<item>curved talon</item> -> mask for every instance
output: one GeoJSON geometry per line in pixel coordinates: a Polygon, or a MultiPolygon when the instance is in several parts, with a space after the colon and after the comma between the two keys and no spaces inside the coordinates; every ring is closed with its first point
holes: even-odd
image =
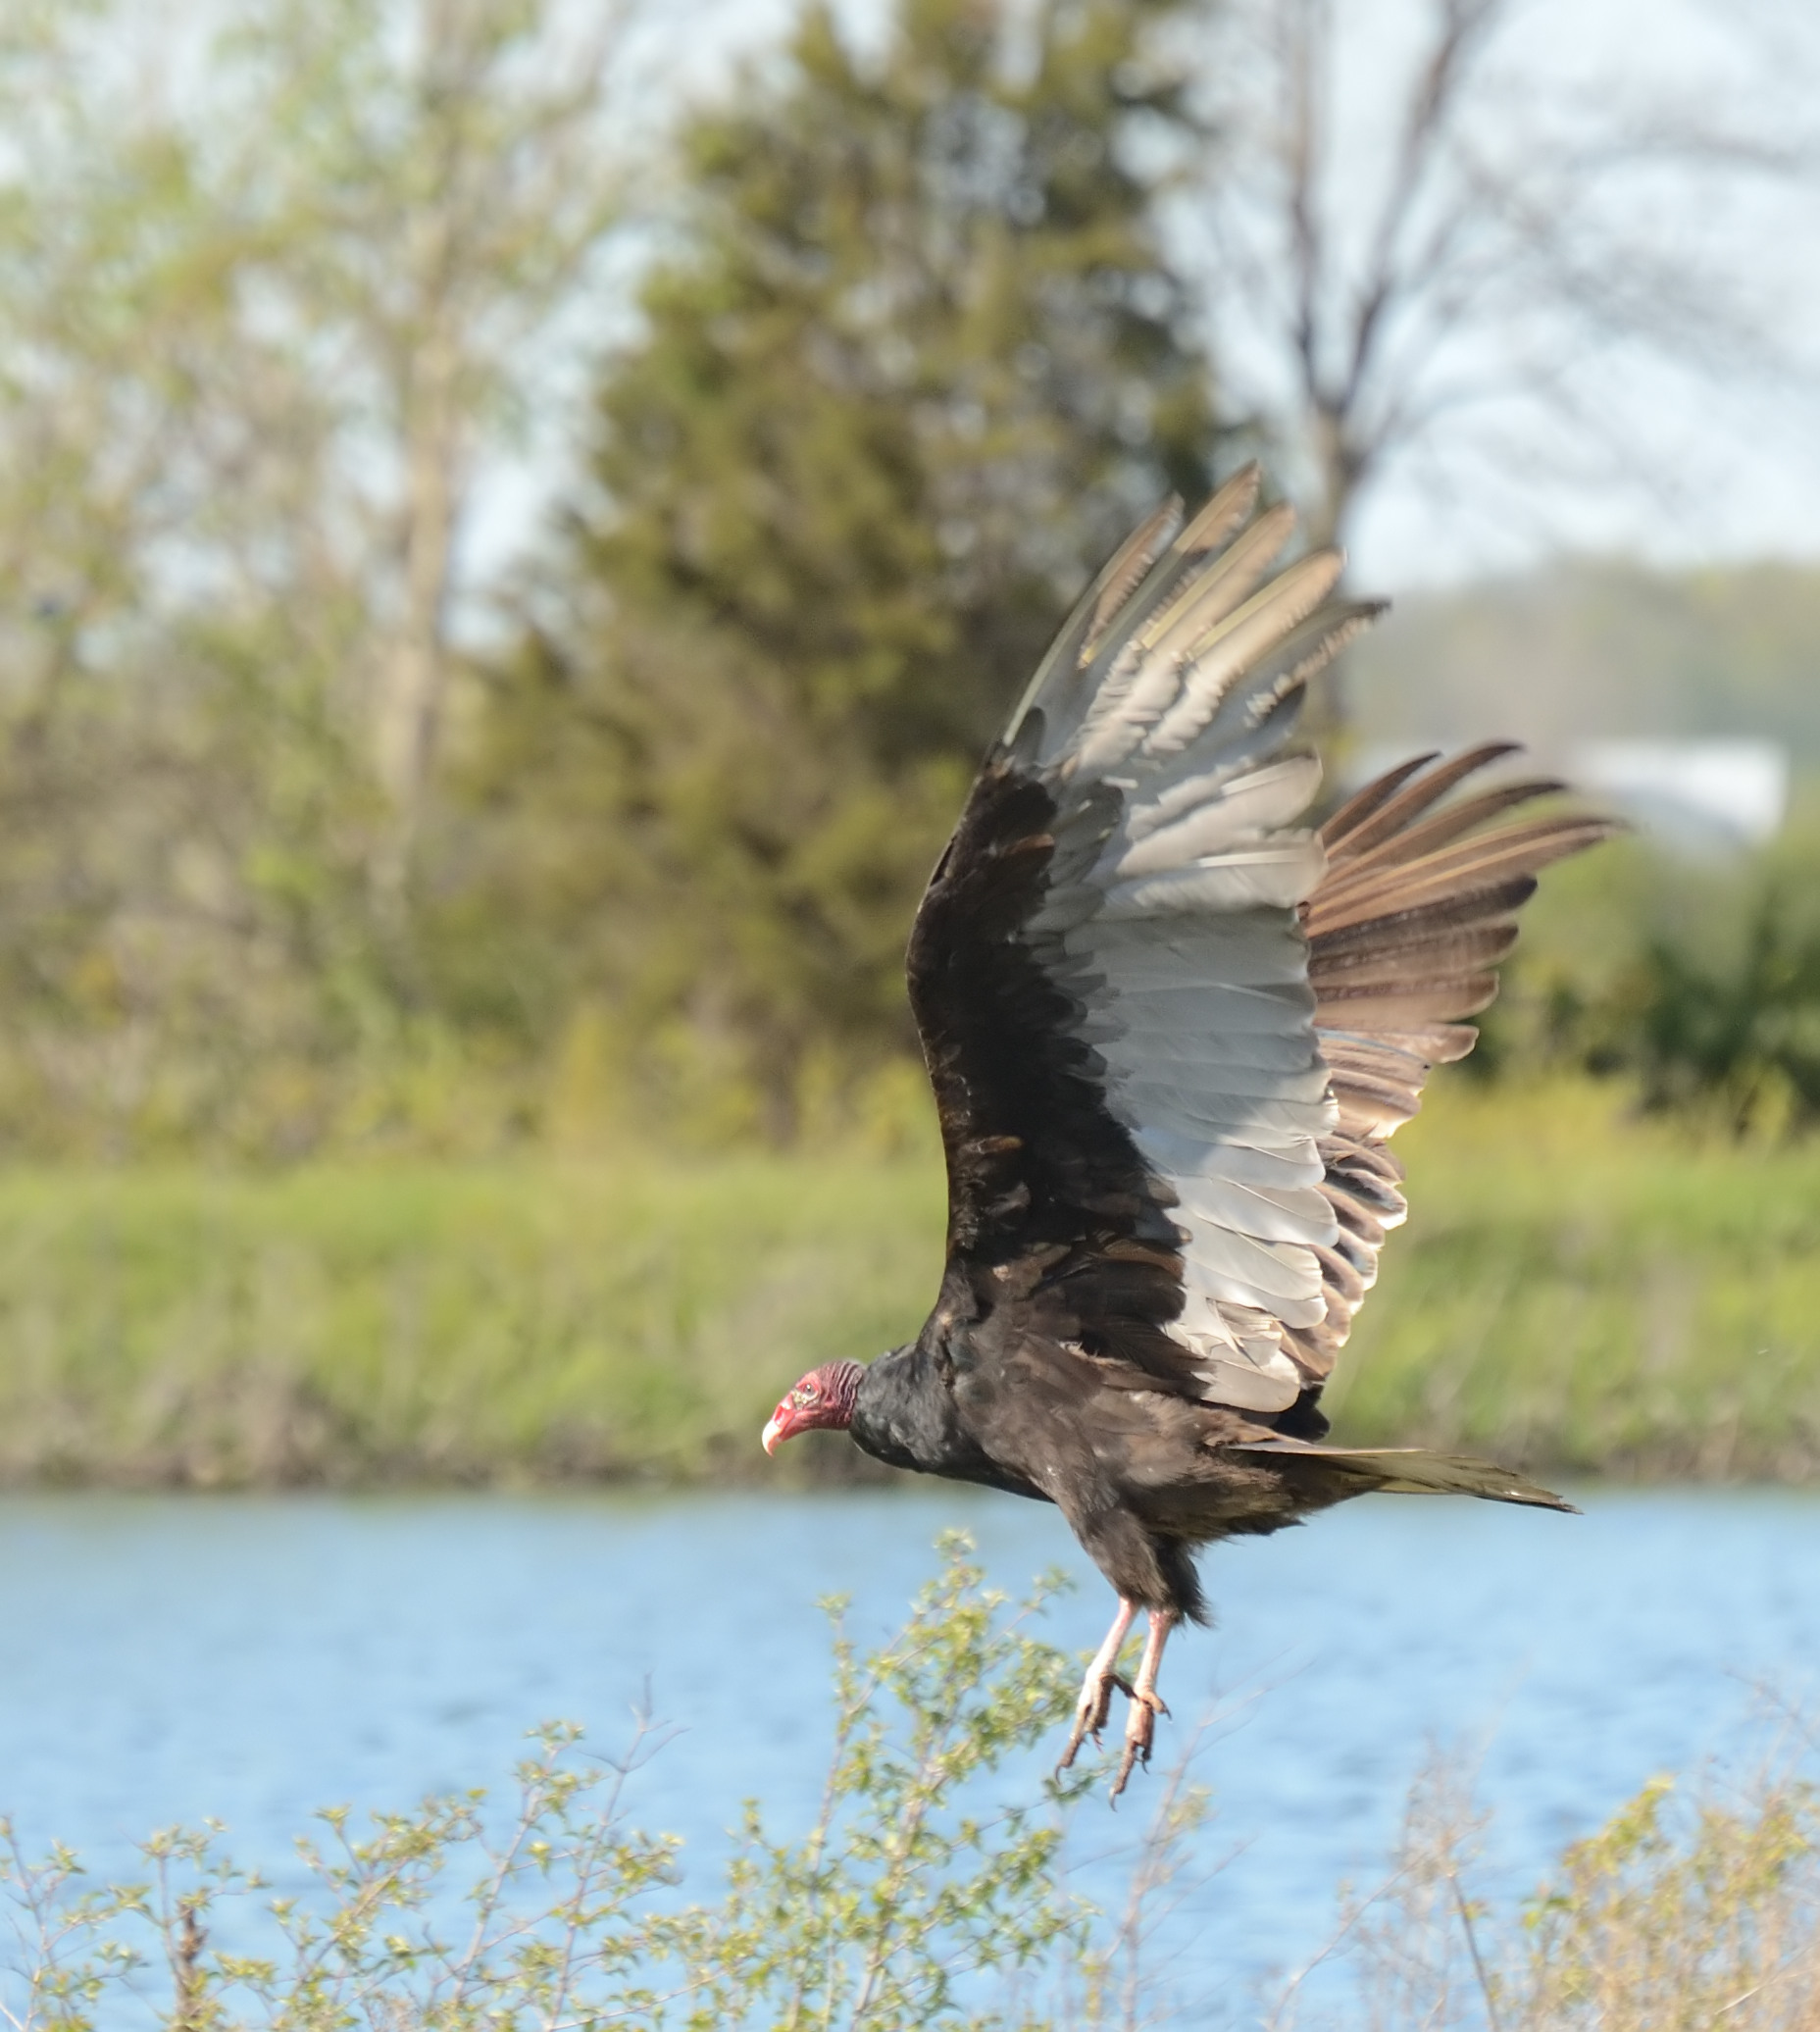
{"type": "Polygon", "coordinates": [[[1169,1711],[1154,1687],[1168,1636],[1180,1618],[1179,1612],[1152,1610],[1143,1653],[1132,1693],[1123,1756],[1109,1795],[1114,1803],[1122,1793],[1138,1759],[1147,1766],[1151,1758],[1155,1720],[1169,1711]]]}
{"type": "Polygon", "coordinates": [[[1168,1707],[1152,1690],[1133,1693],[1125,1746],[1119,1769],[1110,1788],[1109,1799],[1115,1802],[1125,1789],[1130,1776],[1138,1761],[1147,1767],[1151,1760],[1155,1718],[1169,1715],[1168,1707]]]}
{"type": "Polygon", "coordinates": [[[1085,1738],[1090,1734],[1097,1748],[1109,1713],[1112,1691],[1116,1687],[1133,1698],[1133,1686],[1117,1669],[1118,1652],[1136,1613],[1137,1603],[1122,1598],[1111,1629],[1087,1670],[1075,1713],[1074,1723],[1066,1749],[1056,1767],[1056,1775],[1071,1767],[1085,1738]]]}
{"type": "Polygon", "coordinates": [[[1112,1691],[1116,1688],[1130,1699],[1136,1698],[1131,1682],[1121,1673],[1114,1671],[1096,1676],[1090,1693],[1084,1689],[1069,1741],[1056,1768],[1056,1775],[1071,1767],[1085,1739],[1090,1735],[1096,1749],[1100,1746],[1101,1733],[1108,1720],[1112,1691]]]}

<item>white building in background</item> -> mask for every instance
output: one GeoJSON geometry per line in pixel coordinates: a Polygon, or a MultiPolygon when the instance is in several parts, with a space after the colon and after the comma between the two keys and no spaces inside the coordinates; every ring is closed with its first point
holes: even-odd
{"type": "MultiPolygon", "coordinates": [[[[1504,768],[1516,774],[1540,771],[1562,776],[1574,790],[1626,818],[1662,844],[1693,854],[1726,853],[1760,846],[1775,837],[1786,820],[1791,792],[1792,758],[1783,743],[1763,738],[1606,738],[1574,743],[1563,752],[1535,749],[1513,755],[1504,768]]],[[[1450,754],[1466,744],[1462,739],[1424,741],[1409,739],[1364,745],[1353,753],[1344,772],[1345,788],[1356,789],[1385,770],[1428,748],[1450,754]]]]}
{"type": "Polygon", "coordinates": [[[1606,739],[1582,742],[1569,749],[1565,773],[1577,789],[1602,799],[1664,842],[1691,851],[1719,851],[1761,845],[1779,833],[1788,811],[1791,769],[1788,751],[1778,742],[1757,738],[1688,739],[1606,739]]]}

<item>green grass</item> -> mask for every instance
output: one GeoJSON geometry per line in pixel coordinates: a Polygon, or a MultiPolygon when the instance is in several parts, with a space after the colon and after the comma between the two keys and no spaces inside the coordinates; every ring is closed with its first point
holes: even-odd
{"type": "MultiPolygon", "coordinates": [[[[755,1446],[764,1413],[800,1371],[838,1352],[866,1356],[916,1331],[934,1292],[942,1226],[941,1185],[930,1163],[793,1157],[686,1162],[643,1156],[620,1164],[422,1168],[321,1166],[247,1177],[176,1170],[0,1174],[0,1479],[190,1484],[838,1474],[856,1458],[843,1442],[810,1443],[769,1467],[755,1446]]],[[[1329,1396],[1340,1439],[1467,1447],[1552,1471],[1795,1477],[1820,1467],[1820,1144],[1772,1151],[1698,1141],[1683,1130],[1630,1121],[1610,1089],[1481,1093],[1457,1082],[1400,1140],[1414,1204],[1329,1396]]]]}
{"type": "Polygon", "coordinates": [[[313,1167],[278,1176],[225,1178],[182,1172],[0,1176],[0,1475],[8,1479],[225,1484],[273,1481],[718,1475],[762,1463],[755,1436],[767,1412],[801,1370],[837,1352],[871,1353],[915,1331],[940,1260],[941,1188],[926,1169],[744,1159],[706,1166],[414,1170],[313,1167]]]}
{"type": "Polygon", "coordinates": [[[1362,1442],[1466,1447],[1560,1471],[1798,1479],[1820,1468],[1820,1142],[1771,1149],[1695,1136],[1684,1126],[1632,1119],[1618,1091],[1577,1084],[1524,1093],[1454,1086],[1397,1139],[1413,1213],[1386,1249],[1382,1279],[1360,1318],[1328,1398],[1339,1436],[1362,1442]]]}

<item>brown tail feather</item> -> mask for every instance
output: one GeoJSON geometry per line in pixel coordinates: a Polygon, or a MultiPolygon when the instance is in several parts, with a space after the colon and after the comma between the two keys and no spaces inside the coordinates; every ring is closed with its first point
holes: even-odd
{"type": "Polygon", "coordinates": [[[1505,1468],[1469,1456],[1440,1453],[1418,1448],[1335,1448],[1284,1440],[1236,1444],[1230,1450],[1318,1460],[1339,1473],[1357,1476],[1378,1493],[1442,1494],[1463,1495],[1579,1514],[1577,1507],[1553,1493],[1505,1468]]]}

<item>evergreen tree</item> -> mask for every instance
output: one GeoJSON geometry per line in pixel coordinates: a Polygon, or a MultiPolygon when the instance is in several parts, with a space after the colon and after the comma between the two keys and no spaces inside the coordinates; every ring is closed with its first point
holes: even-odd
{"type": "Polygon", "coordinates": [[[781,70],[747,76],[734,107],[699,119],[684,137],[690,193],[677,245],[644,285],[642,339],[613,361],[599,389],[590,504],[573,517],[557,622],[531,643],[495,697],[485,769],[516,822],[494,865],[520,922],[576,971],[536,983],[556,1002],[591,994],[646,1077],[665,1064],[788,1133],[809,1088],[860,1078],[909,1045],[899,970],[909,915],[981,753],[1086,575],[1165,489],[1204,490],[1214,439],[1207,370],[1152,227],[1154,184],[1189,132],[1180,79],[1148,54],[1172,9],[1121,0],[905,0],[881,56],[849,49],[822,5],[806,13],[781,70]]]}

